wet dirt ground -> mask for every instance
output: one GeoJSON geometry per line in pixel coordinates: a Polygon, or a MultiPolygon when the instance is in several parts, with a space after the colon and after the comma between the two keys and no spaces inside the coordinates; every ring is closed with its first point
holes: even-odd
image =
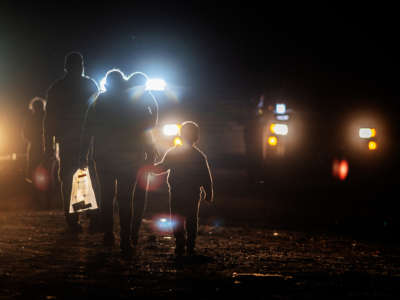
{"type": "Polygon", "coordinates": [[[142,228],[140,244],[131,260],[126,260],[120,254],[118,237],[112,250],[102,246],[102,234],[89,234],[87,217],[80,218],[85,230],[77,236],[66,233],[62,211],[48,211],[0,212],[0,299],[123,299],[157,297],[171,299],[179,298],[198,299],[223,298],[280,299],[301,299],[305,298],[328,299],[356,298],[360,299],[373,298],[399,299],[400,293],[400,249],[393,245],[356,240],[335,234],[303,232],[265,228],[200,225],[196,256],[177,261],[173,255],[174,241],[170,233],[157,230],[150,219],[145,220],[142,228]]]}

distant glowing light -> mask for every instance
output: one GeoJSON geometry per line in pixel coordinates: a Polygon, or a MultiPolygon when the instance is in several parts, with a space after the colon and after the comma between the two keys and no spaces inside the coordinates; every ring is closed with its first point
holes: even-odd
{"type": "Polygon", "coordinates": [[[339,165],[339,179],[341,180],[345,180],[347,177],[349,170],[349,166],[347,161],[346,160],[342,160],[339,165]]]}
{"type": "Polygon", "coordinates": [[[360,128],[359,131],[359,137],[364,139],[368,139],[376,136],[376,129],[374,128],[360,128]]]}
{"type": "Polygon", "coordinates": [[[168,125],[164,125],[162,131],[164,135],[169,136],[175,136],[179,134],[179,126],[176,124],[166,124],[168,125]]]}
{"type": "Polygon", "coordinates": [[[288,121],[289,119],[289,115],[283,114],[285,115],[277,115],[276,118],[278,121],[288,121]]]}
{"type": "Polygon", "coordinates": [[[279,236],[279,233],[277,232],[273,232],[273,236],[279,236]]]}
{"type": "Polygon", "coordinates": [[[177,146],[182,146],[183,144],[183,143],[180,137],[176,137],[174,140],[174,145],[177,146]]]}
{"type": "Polygon", "coordinates": [[[147,80],[146,85],[146,90],[153,91],[164,91],[166,87],[166,83],[163,79],[159,79],[155,78],[156,79],[151,79],[147,80]]]}
{"type": "Polygon", "coordinates": [[[349,165],[347,161],[347,160],[344,159],[339,161],[340,160],[334,159],[332,167],[333,165],[332,174],[333,176],[338,178],[343,181],[344,180],[347,178],[349,171],[349,165]]]}
{"type": "Polygon", "coordinates": [[[270,131],[275,134],[280,135],[287,135],[288,133],[288,125],[286,124],[280,124],[272,123],[270,126],[270,131]]]}
{"type": "Polygon", "coordinates": [[[12,153],[11,159],[14,161],[17,160],[17,154],[16,153],[12,153]]]}
{"type": "Polygon", "coordinates": [[[271,137],[268,137],[268,144],[271,146],[276,146],[278,142],[277,137],[273,136],[269,136],[271,137]]]}
{"type": "Polygon", "coordinates": [[[278,114],[285,114],[286,112],[286,104],[280,103],[278,103],[277,105],[276,103],[275,112],[278,114]]]}
{"type": "Polygon", "coordinates": [[[372,151],[376,150],[377,148],[377,143],[374,141],[369,141],[368,145],[368,149],[372,151]]]}
{"type": "Polygon", "coordinates": [[[175,222],[173,220],[165,218],[161,218],[156,221],[156,225],[158,229],[163,231],[170,230],[175,226],[175,222]]]}

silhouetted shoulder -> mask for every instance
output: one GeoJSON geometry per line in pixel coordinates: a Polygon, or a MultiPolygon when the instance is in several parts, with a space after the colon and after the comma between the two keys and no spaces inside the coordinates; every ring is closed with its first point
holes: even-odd
{"type": "Polygon", "coordinates": [[[50,95],[55,91],[53,90],[57,90],[60,85],[61,85],[64,80],[65,77],[61,77],[63,78],[60,78],[54,81],[49,87],[46,92],[46,98],[50,97],[48,96],[50,95]]]}
{"type": "Polygon", "coordinates": [[[82,77],[85,82],[89,87],[89,88],[95,92],[97,92],[99,89],[97,82],[93,79],[87,76],[84,76],[82,77]]]}
{"type": "Polygon", "coordinates": [[[192,147],[196,150],[197,153],[198,151],[199,155],[207,161],[207,157],[206,154],[197,147],[195,146],[192,147]]]}

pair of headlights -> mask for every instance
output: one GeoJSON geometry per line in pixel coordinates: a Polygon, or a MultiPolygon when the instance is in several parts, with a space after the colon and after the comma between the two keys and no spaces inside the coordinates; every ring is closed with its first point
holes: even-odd
{"type": "Polygon", "coordinates": [[[163,126],[162,131],[163,135],[169,137],[173,137],[173,142],[175,146],[178,146],[182,145],[182,141],[180,137],[179,138],[180,132],[180,127],[182,127],[178,124],[167,124],[163,126]]]}
{"type": "Polygon", "coordinates": [[[268,144],[273,147],[277,145],[278,143],[278,139],[276,135],[285,136],[288,134],[288,126],[287,124],[277,123],[272,123],[269,128],[271,133],[274,134],[273,136],[269,136],[267,140],[268,144]]]}

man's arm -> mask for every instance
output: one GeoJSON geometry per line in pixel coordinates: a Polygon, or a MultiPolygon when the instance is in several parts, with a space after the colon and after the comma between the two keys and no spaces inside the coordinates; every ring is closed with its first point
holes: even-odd
{"type": "Polygon", "coordinates": [[[82,131],[81,133],[79,157],[80,161],[79,162],[80,168],[83,168],[87,166],[88,162],[88,156],[90,145],[92,141],[94,135],[95,123],[95,103],[93,103],[88,109],[86,113],[84,121],[82,127],[82,131]]]}
{"type": "Polygon", "coordinates": [[[204,155],[204,161],[202,175],[202,187],[205,194],[204,199],[204,200],[210,203],[213,203],[214,201],[213,186],[213,182],[207,158],[204,155]]]}

